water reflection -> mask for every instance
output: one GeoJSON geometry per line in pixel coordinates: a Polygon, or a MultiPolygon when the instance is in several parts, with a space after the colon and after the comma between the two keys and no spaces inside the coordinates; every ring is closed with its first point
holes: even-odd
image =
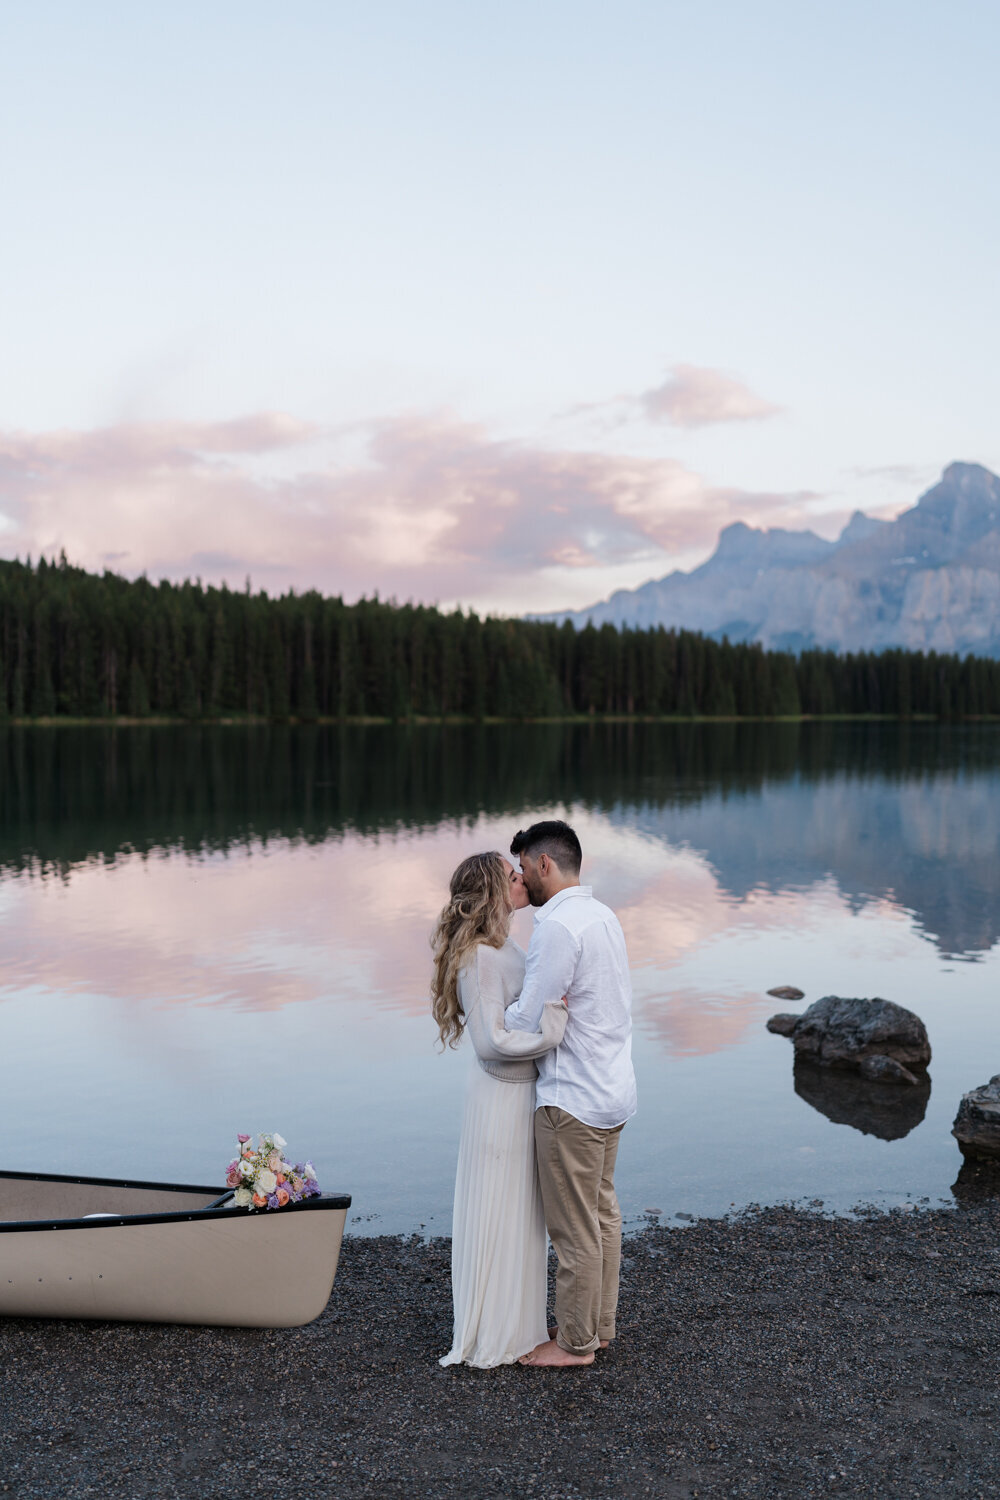
{"type": "Polygon", "coordinates": [[[943,954],[967,958],[986,952],[1000,940],[1000,800],[997,794],[1000,726],[829,724],[506,726],[472,728],[200,727],[8,729],[0,733],[0,871],[66,874],[86,861],[111,861],[123,853],[175,850],[191,853],[266,848],[276,840],[317,845],[342,836],[469,825],[479,816],[520,818],[525,808],[573,805],[604,814],[613,825],[646,833],[662,851],[688,847],[705,855],[722,896],[744,903],[758,893],[808,888],[830,877],[851,904],[884,899],[913,914],[943,954]]]}
{"type": "MultiPolygon", "coordinates": [[[[459,825],[361,838],[348,833],[314,845],[285,839],[188,854],[167,850],[83,862],[57,879],[22,879],[0,885],[7,934],[0,974],[0,999],[40,986],[59,994],[85,993],[173,1006],[222,1005],[242,1011],[272,1011],[307,1000],[342,1005],[352,996],[372,1008],[425,1017],[429,971],[428,938],[455,862],[473,847],[506,847],[518,820],[483,817],[459,825]]],[[[873,964],[872,942],[881,963],[912,948],[912,922],[892,903],[871,901],[859,915],[830,878],[803,890],[753,890],[740,900],[725,890],[705,856],[689,848],[673,848],[595,811],[571,809],[586,850],[588,877],[620,916],[628,943],[636,994],[636,1025],[661,1051],[676,1057],[705,1057],[740,1045],[762,1028],[775,1003],[766,993],[776,973],[775,944],[798,979],[824,991],[852,953],[861,969],[873,964]],[[814,974],[815,958],[836,952],[839,968],[814,974]]],[[[526,946],[531,930],[530,913],[516,918],[515,934],[526,946]]]]}
{"type": "Polygon", "coordinates": [[[817,777],[764,782],[756,793],[706,795],[682,809],[646,809],[623,816],[655,837],[682,841],[704,852],[728,894],[741,900],[762,889],[777,891],[807,887],[828,876],[855,906],[873,898],[885,898],[913,914],[944,955],[969,959],[992,948],[1000,937],[1000,806],[996,771],[983,770],[908,778],[853,774],[839,769],[817,777]]]}
{"type": "Polygon", "coordinates": [[[903,1086],[872,1081],[847,1071],[821,1067],[801,1057],[796,1057],[793,1064],[795,1093],[833,1123],[847,1125],[860,1132],[887,1141],[902,1139],[924,1120],[931,1091],[931,1080],[924,1074],[915,1086],[903,1086]]]}
{"type": "Polygon", "coordinates": [[[329,1180],[353,1192],[372,1229],[446,1228],[465,1054],[436,1056],[427,1015],[428,935],[455,862],[474,847],[506,847],[513,829],[536,816],[568,813],[582,832],[589,880],[621,916],[633,964],[640,1113],[623,1146],[622,1185],[628,1213],[654,1202],[689,1212],[723,1212],[733,1203],[819,1194],[831,1205],[948,1190],[957,1169],[949,1127],[973,1057],[1000,1056],[995,966],[1000,966],[1000,729],[869,725],[798,726],[530,726],[520,729],[154,728],[0,732],[0,907],[6,931],[0,974],[0,1045],[17,1063],[7,1094],[9,1158],[30,1169],[80,1170],[81,1158],[66,1121],[85,1134],[93,1170],[149,1176],[144,1124],[183,1117],[185,1138],[198,1140],[181,1176],[209,1180],[234,1128],[274,1127],[315,1153],[329,1180]],[[774,983],[794,983],[808,993],[881,994],[919,1011],[935,1046],[934,1097],[909,1088],[861,1095],[852,1081],[789,1076],[787,1050],[764,1031],[774,983]]]}
{"type": "Polygon", "coordinates": [[[953,1196],[962,1207],[972,1207],[984,1202],[1000,1200],[1000,1163],[967,1159],[963,1158],[957,1179],[952,1186],[953,1196]]]}

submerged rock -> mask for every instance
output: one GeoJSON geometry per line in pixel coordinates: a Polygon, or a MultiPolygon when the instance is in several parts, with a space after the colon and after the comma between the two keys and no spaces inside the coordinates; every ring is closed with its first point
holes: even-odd
{"type": "Polygon", "coordinates": [[[989,1082],[967,1093],[962,1097],[952,1130],[964,1155],[973,1160],[1000,1160],[1000,1075],[994,1075],[989,1082]]]}
{"type": "Polygon", "coordinates": [[[912,1070],[925,1070],[932,1056],[926,1028],[918,1016],[893,1002],[881,999],[845,998],[830,995],[822,998],[797,1017],[780,1014],[768,1020],[768,1030],[791,1037],[797,1055],[811,1060],[820,1066],[859,1070],[864,1063],[869,1077],[886,1082],[915,1082],[912,1070]],[[899,1069],[867,1062],[879,1058],[901,1065],[899,1069]]]}
{"type": "Polygon", "coordinates": [[[923,1121],[931,1091],[930,1079],[925,1075],[910,1089],[889,1088],[858,1073],[853,1075],[830,1070],[798,1055],[794,1061],[794,1088],[799,1097],[834,1123],[847,1125],[862,1133],[886,1140],[902,1139],[923,1121]]]}
{"type": "Polygon", "coordinates": [[[796,1001],[804,998],[804,992],[796,987],[787,985],[772,988],[767,991],[767,995],[780,999],[790,1001],[796,1001]]]}

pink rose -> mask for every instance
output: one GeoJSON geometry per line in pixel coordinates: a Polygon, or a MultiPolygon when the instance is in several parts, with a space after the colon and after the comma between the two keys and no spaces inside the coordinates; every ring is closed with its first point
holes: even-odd
{"type": "Polygon", "coordinates": [[[279,1186],[277,1190],[277,1195],[279,1206],[285,1206],[289,1201],[290,1196],[288,1191],[284,1186],[279,1186]]]}
{"type": "Polygon", "coordinates": [[[250,1140],[250,1136],[246,1134],[238,1134],[237,1137],[239,1143],[244,1144],[250,1140]]]}

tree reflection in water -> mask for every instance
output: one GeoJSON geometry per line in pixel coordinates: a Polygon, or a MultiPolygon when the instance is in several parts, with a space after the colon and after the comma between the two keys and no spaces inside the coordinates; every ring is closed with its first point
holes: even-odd
{"type": "Polygon", "coordinates": [[[79,863],[162,849],[195,853],[266,844],[271,840],[317,843],[346,835],[470,824],[481,814],[518,818],[525,809],[583,806],[668,844],[688,846],[706,855],[724,891],[739,900],[750,890],[797,890],[831,877],[852,904],[885,898],[909,911],[944,954],[973,959],[996,945],[1000,929],[1000,726],[909,723],[688,723],[679,722],[452,726],[180,726],[8,728],[0,733],[0,871],[65,874],[79,863]]]}

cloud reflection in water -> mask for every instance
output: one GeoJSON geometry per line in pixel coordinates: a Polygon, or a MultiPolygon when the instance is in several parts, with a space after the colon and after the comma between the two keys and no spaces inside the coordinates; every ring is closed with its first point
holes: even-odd
{"type": "MultiPolygon", "coordinates": [[[[621,916],[632,958],[641,1112],[624,1139],[621,1182],[627,1213],[652,1202],[699,1213],[799,1194],[841,1203],[948,1189],[956,1176],[949,1126],[960,1092],[982,1081],[976,1057],[1000,1056],[996,935],[1000,928],[1000,779],[989,733],[830,728],[653,726],[599,730],[539,726],[486,732],[172,731],[7,734],[0,798],[0,908],[6,924],[0,983],[0,1043],[10,1059],[8,1156],[28,1169],[79,1171],[84,1159],[106,1175],[151,1175],[144,1132],[177,1127],[187,1181],[210,1178],[231,1129],[274,1125],[315,1152],[328,1178],[352,1191],[379,1228],[445,1227],[467,1050],[439,1057],[427,1011],[429,935],[456,862],[475,848],[507,847],[512,831],[536,816],[567,813],[579,826],[586,853],[585,877],[621,916]],[[770,986],[795,983],[812,999],[826,993],[883,995],[919,1011],[932,1034],[934,1087],[925,1119],[903,1139],[881,1140],[833,1124],[795,1093],[786,1044],[765,1032],[770,986]],[[956,966],[949,952],[979,958],[956,966]]],[[[515,935],[527,942],[531,914],[519,914],[515,935]]]]}
{"type": "MultiPolygon", "coordinates": [[[[357,1002],[416,1018],[427,1014],[430,934],[455,863],[474,848],[505,847],[512,830],[508,822],[481,818],[476,826],[363,837],[351,834],[309,848],[279,842],[226,854],[121,856],[111,865],[87,863],[64,880],[7,882],[8,929],[0,996],[38,988],[65,995],[82,992],[152,1006],[221,1006],[249,1012],[277,1011],[305,1002],[320,1002],[339,1029],[350,1025],[350,1010],[357,1002]]],[[[577,810],[573,814],[587,852],[586,876],[623,921],[635,978],[637,1027],[670,1056],[705,1055],[735,1046],[774,1009],[765,992],[775,981],[802,981],[801,967],[787,975],[770,955],[782,935],[810,933],[821,947],[823,930],[849,922],[853,909],[829,878],[804,891],[751,890],[739,900],[726,893],[704,855],[610,821],[602,814],[577,810]]],[[[882,953],[911,928],[906,914],[885,900],[866,904],[869,922],[877,922],[882,953]]],[[[530,913],[517,917],[514,934],[526,946],[532,929],[530,913]]]]}

